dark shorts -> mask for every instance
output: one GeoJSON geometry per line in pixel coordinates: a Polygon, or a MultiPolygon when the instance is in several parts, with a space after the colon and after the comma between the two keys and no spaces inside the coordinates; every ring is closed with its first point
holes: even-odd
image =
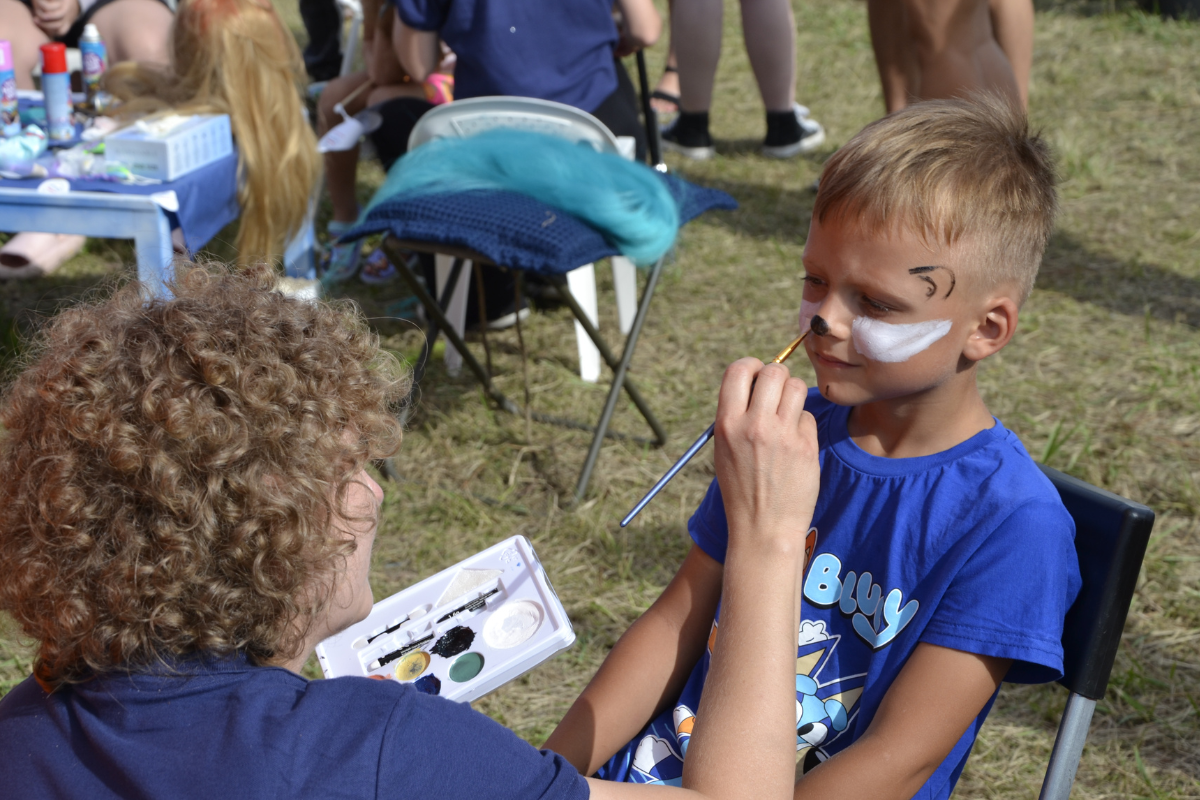
{"type": "MultiPolygon", "coordinates": [[[[96,11],[112,2],[117,0],[95,0],[97,1],[77,18],[65,35],[55,38],[55,41],[61,42],[72,48],[78,48],[79,39],[83,32],[84,28],[96,11]]],[[[29,8],[32,15],[32,0],[19,0],[29,8]]],[[[171,7],[166,0],[160,0],[170,11],[171,7]]]]}

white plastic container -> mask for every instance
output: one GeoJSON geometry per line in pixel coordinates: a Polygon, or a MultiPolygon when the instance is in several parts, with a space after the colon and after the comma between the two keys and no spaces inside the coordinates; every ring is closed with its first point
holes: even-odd
{"type": "Polygon", "coordinates": [[[198,115],[184,116],[172,115],[143,121],[105,136],[106,160],[121,163],[136,175],[166,181],[170,181],[234,153],[229,115],[198,115]]]}
{"type": "Polygon", "coordinates": [[[315,650],[326,678],[354,675],[415,684],[419,690],[461,702],[470,702],[521,675],[572,644],[575,638],[571,624],[527,538],[515,535],[376,604],[367,619],[320,643],[315,650]]]}

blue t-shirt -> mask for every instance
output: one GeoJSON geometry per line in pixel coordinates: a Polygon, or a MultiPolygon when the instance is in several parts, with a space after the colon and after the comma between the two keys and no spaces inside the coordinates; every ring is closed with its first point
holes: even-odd
{"type": "Polygon", "coordinates": [[[30,677],[0,700],[0,796],[28,798],[196,798],[226,800],[237,798],[437,798],[447,800],[487,798],[587,800],[588,785],[563,758],[547,751],[539,752],[505,728],[467,706],[418,692],[407,684],[350,677],[310,682],[284,669],[255,667],[238,657],[220,660],[180,662],[185,677],[157,674],[111,675],[47,693],[30,677]]]}
{"type": "MultiPolygon", "coordinates": [[[[1051,482],[1042,475],[1017,438],[999,423],[946,451],[921,458],[891,459],[871,455],[857,446],[846,432],[850,408],[833,405],[812,389],[805,407],[817,418],[822,482],[809,537],[816,542],[803,586],[802,623],[797,654],[797,757],[807,771],[853,742],[867,730],[885,694],[919,641],[1013,661],[1005,680],[1028,683],[1052,681],[1062,676],[1061,624],[1081,585],[1074,545],[1074,525],[1051,482]]],[[[598,772],[601,777],[628,782],[677,783],[719,627],[719,609],[706,649],[677,700],[598,772]]],[[[719,485],[714,480],[688,527],[696,544],[717,561],[724,562],[728,531],[719,485]]],[[[949,797],[994,696],[915,798],[949,797]]]]}
{"type": "Polygon", "coordinates": [[[436,31],[457,56],[454,94],[457,99],[497,95],[512,95],[557,101],[592,113],[617,87],[613,49],[618,39],[610,0],[393,0],[403,22],[414,30],[436,31]]]}

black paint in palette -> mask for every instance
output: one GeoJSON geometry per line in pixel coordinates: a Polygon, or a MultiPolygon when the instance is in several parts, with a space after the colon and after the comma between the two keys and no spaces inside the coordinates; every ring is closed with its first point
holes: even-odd
{"type": "Polygon", "coordinates": [[[466,626],[456,626],[447,631],[431,648],[431,652],[447,659],[466,651],[471,645],[475,637],[475,632],[466,626]]]}

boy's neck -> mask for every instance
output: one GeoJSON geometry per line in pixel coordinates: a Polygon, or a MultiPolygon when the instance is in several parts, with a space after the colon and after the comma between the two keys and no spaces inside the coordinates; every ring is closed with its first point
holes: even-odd
{"type": "Polygon", "coordinates": [[[908,458],[926,456],[945,451],[992,427],[995,422],[979,394],[973,368],[947,383],[913,395],[868,403],[852,408],[847,421],[848,432],[852,440],[865,451],[873,455],[889,458],[908,458]]]}

